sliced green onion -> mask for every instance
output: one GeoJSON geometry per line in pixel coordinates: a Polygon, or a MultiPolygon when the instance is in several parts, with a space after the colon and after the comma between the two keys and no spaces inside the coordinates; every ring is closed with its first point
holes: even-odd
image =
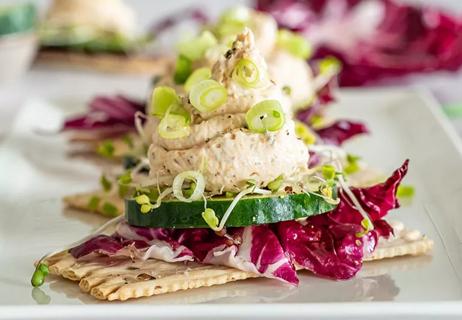
{"type": "Polygon", "coordinates": [[[323,165],[322,168],[321,167],[323,177],[327,180],[331,180],[335,178],[336,172],[336,170],[334,166],[330,165],[323,165]]]}
{"type": "Polygon", "coordinates": [[[223,12],[220,17],[219,20],[222,24],[223,22],[228,23],[233,22],[246,23],[250,20],[251,14],[250,10],[248,7],[241,5],[234,7],[224,11],[223,12]]]}
{"type": "Polygon", "coordinates": [[[114,217],[118,216],[119,214],[119,212],[116,206],[113,204],[109,202],[105,202],[102,207],[102,211],[105,216],[114,217]]]}
{"type": "Polygon", "coordinates": [[[310,57],[312,53],[312,48],[309,42],[303,37],[295,33],[285,29],[278,30],[277,39],[277,45],[281,48],[286,50],[293,55],[302,59],[306,59],[310,57]]]}
{"type": "Polygon", "coordinates": [[[219,220],[216,216],[216,214],[214,210],[210,208],[206,208],[204,212],[202,212],[202,216],[204,220],[210,228],[214,230],[218,228],[219,220]]]}
{"type": "Polygon", "coordinates": [[[309,127],[300,121],[295,120],[295,132],[296,136],[302,140],[305,144],[309,145],[313,145],[316,141],[316,136],[314,135],[309,127]]]}
{"type": "Polygon", "coordinates": [[[333,190],[331,186],[327,185],[323,185],[320,187],[320,191],[322,195],[330,199],[332,199],[333,194],[333,190]]]}
{"type": "Polygon", "coordinates": [[[105,192],[107,192],[111,190],[112,188],[112,183],[111,181],[107,179],[107,178],[103,173],[100,178],[100,184],[105,192]]]}
{"type": "Polygon", "coordinates": [[[149,213],[153,208],[154,210],[154,206],[151,202],[151,200],[148,195],[144,194],[138,195],[140,196],[135,197],[135,201],[140,205],[141,205],[140,210],[143,214],[149,213]]]}
{"type": "Polygon", "coordinates": [[[123,173],[123,174],[118,177],[118,183],[121,184],[130,184],[132,182],[131,171],[132,170],[128,170],[123,173]]]}
{"type": "Polygon", "coordinates": [[[211,78],[211,69],[206,67],[201,68],[197,69],[189,76],[184,85],[184,88],[186,92],[190,92],[193,85],[194,85],[198,83],[203,80],[206,80],[211,78]]]}
{"type": "Polygon", "coordinates": [[[88,202],[87,206],[90,211],[96,211],[98,209],[100,201],[101,201],[100,197],[96,196],[92,196],[88,202]]]}
{"type": "Polygon", "coordinates": [[[233,198],[237,195],[236,194],[235,192],[226,191],[225,193],[225,197],[228,198],[233,198]]]}
{"type": "Polygon", "coordinates": [[[341,62],[336,58],[332,56],[330,56],[323,59],[319,62],[319,71],[320,75],[335,74],[337,74],[341,69],[341,62]]]}
{"type": "Polygon", "coordinates": [[[185,116],[173,114],[166,114],[160,122],[158,126],[158,132],[161,137],[165,139],[177,139],[189,136],[191,128],[190,129],[189,120],[185,116]]]}
{"type": "Polygon", "coordinates": [[[151,103],[151,114],[160,118],[162,118],[170,107],[173,105],[180,105],[181,102],[179,97],[174,89],[170,87],[166,86],[159,86],[154,89],[152,94],[151,103]]]}
{"type": "Polygon", "coordinates": [[[201,33],[198,37],[180,42],[178,45],[178,50],[181,55],[187,58],[192,61],[194,61],[202,58],[208,49],[217,45],[217,40],[211,32],[206,30],[201,33]]]}
{"type": "Polygon", "coordinates": [[[346,156],[347,163],[344,167],[344,173],[348,175],[350,175],[359,171],[360,169],[359,163],[358,162],[361,158],[358,156],[350,154],[347,154],[347,158],[346,156]]]}
{"type": "Polygon", "coordinates": [[[285,121],[284,113],[280,104],[278,100],[265,100],[258,103],[251,108],[246,114],[246,121],[249,129],[254,132],[260,133],[264,133],[268,131],[276,131],[280,130],[283,126],[285,121]]]}
{"type": "Polygon", "coordinates": [[[276,179],[272,181],[267,185],[268,189],[274,192],[278,191],[282,185],[282,184],[284,180],[282,175],[281,175],[276,178],[276,179]]]}
{"type": "Polygon", "coordinates": [[[112,140],[105,140],[99,145],[97,149],[97,153],[103,156],[108,158],[112,158],[114,154],[115,148],[114,148],[112,140]]]}
{"type": "Polygon", "coordinates": [[[264,82],[265,77],[267,72],[262,72],[255,63],[251,60],[247,58],[242,58],[236,65],[232,73],[232,77],[237,83],[245,88],[257,88],[261,86],[264,82]]]}
{"type": "Polygon", "coordinates": [[[144,194],[140,195],[136,197],[135,198],[136,203],[140,204],[140,205],[144,204],[148,204],[150,203],[150,199],[147,194],[144,194]]]}
{"type": "Polygon", "coordinates": [[[179,55],[176,62],[174,76],[174,82],[177,84],[184,84],[185,82],[192,72],[192,61],[186,57],[179,55]]]}
{"type": "Polygon", "coordinates": [[[366,235],[367,235],[368,232],[374,229],[373,225],[370,219],[366,219],[366,218],[361,221],[361,226],[363,227],[363,231],[356,233],[356,237],[361,238],[366,235]]]}
{"type": "Polygon", "coordinates": [[[234,8],[227,10],[222,14],[216,27],[216,32],[222,37],[224,37],[239,34],[246,26],[250,20],[250,11],[247,7],[243,6],[239,6],[234,8]]]}
{"type": "Polygon", "coordinates": [[[217,109],[227,101],[227,91],[224,86],[212,79],[204,80],[199,82],[192,86],[189,96],[191,104],[198,110],[201,112],[211,112],[217,109]]]}
{"type": "Polygon", "coordinates": [[[409,185],[401,185],[397,187],[397,192],[396,194],[398,198],[411,198],[413,197],[415,193],[415,189],[413,186],[409,185]]]}
{"type": "Polygon", "coordinates": [[[203,175],[198,171],[184,171],[175,177],[172,185],[173,191],[174,196],[179,200],[185,202],[190,202],[198,200],[202,198],[205,188],[205,179],[203,175]],[[192,194],[188,198],[184,197],[183,192],[183,184],[185,180],[189,180],[195,183],[195,188],[192,194]]]}

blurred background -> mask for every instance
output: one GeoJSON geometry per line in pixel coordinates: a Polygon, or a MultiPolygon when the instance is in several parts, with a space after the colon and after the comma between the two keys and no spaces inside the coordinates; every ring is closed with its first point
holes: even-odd
{"type": "MultiPolygon", "coordinates": [[[[35,62],[29,70],[29,64],[35,59],[38,42],[32,35],[41,26],[52,1],[48,0],[32,1],[35,12],[29,12],[29,22],[23,21],[19,23],[19,33],[12,30],[2,32],[2,14],[9,8],[28,3],[24,1],[0,0],[0,139],[7,134],[23,104],[29,99],[40,96],[52,99],[67,95],[81,95],[86,98],[99,93],[111,94],[118,92],[141,96],[145,95],[151,76],[137,72],[114,74],[105,70],[101,73],[97,69],[102,66],[111,69],[106,61],[96,64],[98,68],[83,71],[73,67],[69,69],[62,60],[62,55],[56,56],[54,50],[42,52],[45,64],[35,62]],[[48,64],[52,63],[59,59],[60,68],[51,68],[48,64]],[[32,34],[28,28],[30,24],[34,25],[32,34]],[[12,37],[22,33],[25,37],[12,37]],[[36,13],[36,18],[31,17],[36,13]]],[[[431,65],[404,67],[407,63],[402,60],[399,68],[384,71],[385,76],[370,83],[363,83],[363,79],[357,79],[358,72],[366,72],[353,63],[351,67],[346,66],[350,73],[339,80],[342,86],[360,86],[366,88],[370,86],[422,86],[434,93],[458,130],[462,135],[462,72],[458,71],[458,64],[462,63],[462,48],[461,39],[455,35],[462,32],[462,0],[394,0],[400,4],[410,4],[416,8],[429,7],[433,10],[440,10],[445,14],[442,29],[427,36],[424,40],[401,36],[400,40],[409,39],[415,42],[403,51],[410,64],[426,60],[418,51],[420,45],[432,55],[444,60],[448,54],[458,57],[445,64],[439,63],[431,65]],[[450,36],[458,38],[448,45],[446,54],[439,51],[450,36]],[[414,69],[431,72],[415,73],[414,69]],[[446,14],[451,18],[450,22],[445,22],[446,14]],[[430,40],[432,44],[421,45],[430,40]]],[[[223,10],[239,3],[254,6],[257,1],[198,1],[191,0],[161,1],[125,0],[125,5],[132,10],[137,34],[141,37],[152,37],[161,28],[158,24],[168,24],[171,19],[181,21],[186,14],[192,14],[190,8],[197,8],[211,18],[215,17],[223,10]]],[[[165,32],[153,41],[144,39],[138,41],[150,42],[143,49],[148,56],[166,56],[172,42],[172,33],[177,36],[182,33],[165,32]]],[[[421,18],[417,17],[415,12],[406,11],[393,22],[397,33],[420,33],[411,22],[416,19],[422,19],[432,24],[432,16],[427,12],[420,12],[421,18]],[[410,25],[400,29],[400,25],[410,25]]],[[[258,1],[268,11],[274,10],[270,3],[279,1],[258,1]]],[[[115,44],[110,42],[111,50],[118,54],[119,42],[115,44]]],[[[136,61],[139,69],[146,69],[147,64],[136,61]]],[[[182,30],[187,33],[192,30],[186,22],[182,30]]],[[[74,65],[79,57],[66,58],[74,65]]],[[[372,69],[367,69],[370,75],[380,74],[372,69]]],[[[278,20],[284,27],[286,22],[284,17],[278,20]]],[[[117,10],[110,14],[117,21],[117,10]]],[[[53,44],[45,49],[56,49],[53,44]]],[[[324,2],[315,0],[311,3],[322,3],[324,2]]],[[[85,66],[86,60],[78,62],[85,66]]],[[[85,50],[100,50],[94,47],[85,50]]],[[[55,30],[47,30],[49,35],[55,30]]],[[[160,68],[158,63],[152,68],[160,68]]],[[[306,0],[300,3],[310,3],[306,0]]]]}

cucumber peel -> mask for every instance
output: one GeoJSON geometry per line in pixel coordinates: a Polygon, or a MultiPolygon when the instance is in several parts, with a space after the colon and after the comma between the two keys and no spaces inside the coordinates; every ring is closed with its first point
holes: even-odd
{"type": "MultiPolygon", "coordinates": [[[[282,221],[294,220],[324,213],[333,210],[337,205],[329,203],[319,195],[311,194],[276,194],[268,196],[247,196],[243,198],[238,202],[225,225],[227,227],[238,227],[254,225],[274,223],[282,221]]],[[[146,213],[141,213],[141,206],[133,199],[125,199],[125,213],[127,220],[130,225],[142,227],[183,228],[209,228],[202,215],[205,209],[205,205],[204,201],[195,201],[188,203],[175,200],[163,200],[161,206],[146,213]]],[[[206,207],[214,210],[217,217],[220,221],[224,214],[230,205],[233,198],[214,198],[207,200],[206,207]]]]}

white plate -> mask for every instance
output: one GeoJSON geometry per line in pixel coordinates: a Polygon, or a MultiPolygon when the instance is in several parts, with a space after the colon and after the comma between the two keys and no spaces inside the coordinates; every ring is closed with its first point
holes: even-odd
{"type": "Polygon", "coordinates": [[[366,264],[360,274],[352,280],[339,282],[317,278],[302,272],[299,288],[290,288],[272,280],[257,279],[120,303],[102,303],[82,293],[75,284],[51,277],[41,289],[32,289],[29,283],[33,260],[50,250],[77,239],[103,220],[93,215],[63,210],[60,199],[64,194],[87,190],[97,185],[98,168],[80,159],[67,159],[64,137],[39,135],[33,130],[55,127],[63,116],[63,107],[40,100],[29,100],[14,126],[14,131],[4,142],[0,150],[1,177],[0,182],[0,318],[63,318],[79,317],[115,319],[144,317],[168,319],[192,317],[197,319],[258,318],[270,319],[277,318],[297,319],[307,316],[361,319],[371,315],[403,317],[412,315],[430,319],[436,314],[450,316],[462,315],[462,252],[461,248],[462,220],[462,148],[459,140],[431,97],[414,91],[394,90],[375,90],[371,91],[344,91],[339,98],[340,103],[330,111],[333,115],[366,121],[372,131],[372,135],[359,138],[347,145],[347,149],[362,156],[371,164],[389,174],[407,158],[411,158],[410,171],[405,183],[415,185],[417,193],[412,204],[389,214],[390,218],[398,218],[411,227],[419,229],[435,241],[434,256],[402,258],[366,264]],[[47,118],[47,123],[36,121],[47,118]]]}

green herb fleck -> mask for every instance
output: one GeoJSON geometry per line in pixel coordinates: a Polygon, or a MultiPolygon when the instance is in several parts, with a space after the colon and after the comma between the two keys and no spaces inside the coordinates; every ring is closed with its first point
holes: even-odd
{"type": "Polygon", "coordinates": [[[87,207],[88,205],[88,209],[92,211],[96,211],[98,209],[100,201],[101,201],[100,197],[96,196],[92,196],[89,201],[87,207]]]}
{"type": "Polygon", "coordinates": [[[111,217],[115,217],[119,215],[119,212],[116,206],[113,204],[109,202],[105,202],[102,207],[102,211],[104,215],[111,217]]]}
{"type": "Polygon", "coordinates": [[[268,189],[274,192],[278,191],[282,185],[282,184],[284,180],[282,175],[281,175],[276,178],[276,179],[272,181],[267,185],[268,189]]]}
{"type": "Polygon", "coordinates": [[[219,219],[216,216],[216,214],[214,210],[210,208],[206,208],[204,212],[202,212],[202,216],[204,220],[211,229],[215,229],[217,228],[219,223],[219,219]]]}
{"type": "Polygon", "coordinates": [[[130,184],[132,181],[131,172],[132,171],[128,170],[123,173],[123,174],[119,176],[118,181],[119,184],[130,184]]]}
{"type": "Polygon", "coordinates": [[[114,155],[115,148],[114,147],[112,140],[104,140],[98,147],[97,152],[101,155],[108,158],[112,158],[114,155]]]}
{"type": "Polygon", "coordinates": [[[225,197],[228,198],[234,198],[237,194],[238,193],[227,191],[225,193],[225,197]]]}
{"type": "Polygon", "coordinates": [[[177,84],[184,84],[185,82],[192,72],[192,61],[186,57],[182,55],[179,55],[176,62],[174,77],[174,82],[177,84]]]}
{"type": "Polygon", "coordinates": [[[107,177],[103,174],[100,178],[100,183],[102,187],[105,192],[109,192],[110,191],[112,187],[112,183],[111,181],[107,179],[107,177]]]}
{"type": "Polygon", "coordinates": [[[344,172],[346,175],[350,175],[355,173],[359,171],[360,170],[359,161],[362,158],[360,157],[355,155],[349,154],[347,154],[346,161],[347,159],[347,163],[344,168],[344,172]]]}
{"type": "Polygon", "coordinates": [[[330,165],[323,165],[321,171],[322,169],[322,174],[325,179],[328,180],[332,180],[334,179],[336,174],[336,170],[334,166],[330,165]]]}
{"type": "Polygon", "coordinates": [[[413,186],[409,185],[400,185],[397,190],[397,192],[396,194],[398,198],[411,198],[413,197],[415,193],[415,189],[413,186]]]}

